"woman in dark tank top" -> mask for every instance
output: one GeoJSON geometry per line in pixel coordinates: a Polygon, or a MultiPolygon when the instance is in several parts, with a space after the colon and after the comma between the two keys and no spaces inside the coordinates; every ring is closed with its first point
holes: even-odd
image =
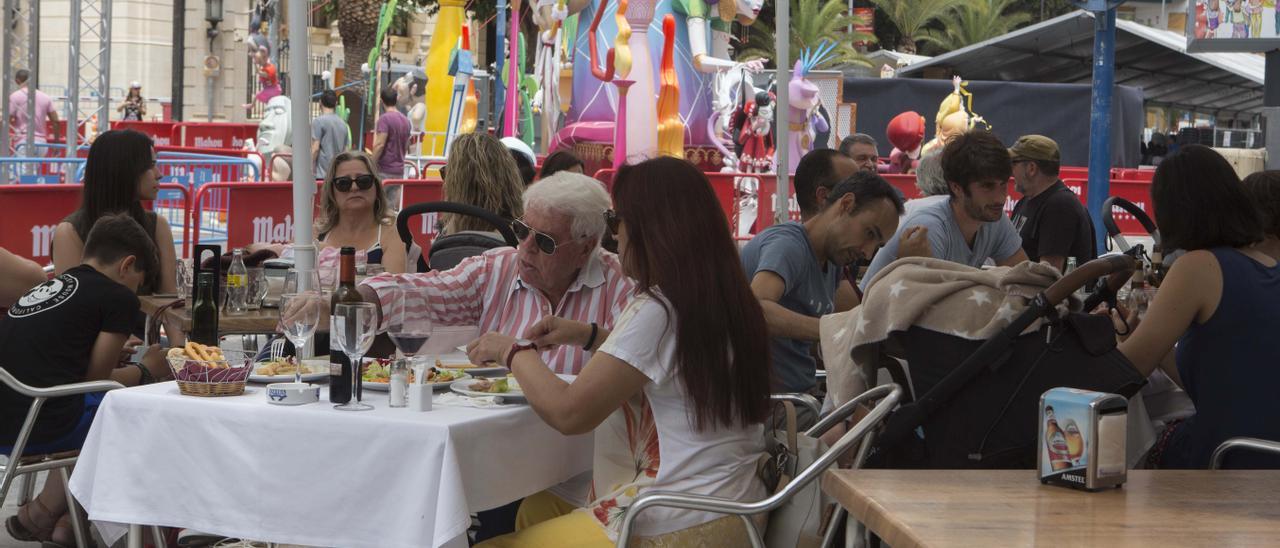
{"type": "Polygon", "coordinates": [[[156,154],[150,136],[128,129],[107,131],[96,138],[90,148],[85,167],[84,183],[80,208],[65,218],[55,231],[51,249],[56,274],[79,265],[85,240],[89,230],[100,217],[114,213],[126,213],[142,225],[157,246],[161,267],[158,273],[149,274],[139,294],[176,293],[176,254],[169,223],[141,206],[142,202],[156,199],[160,175],[156,167],[156,154]]]}
{"type": "MultiPolygon", "coordinates": [[[[1264,251],[1263,219],[1255,203],[1227,161],[1208,147],[1191,145],[1161,163],[1152,182],[1152,200],[1164,248],[1189,251],[1174,263],[1142,322],[1119,347],[1141,373],[1150,374],[1158,365],[1186,390],[1196,407],[1196,416],[1174,424],[1161,434],[1149,462],[1162,468],[1206,468],[1213,450],[1226,439],[1243,436],[1280,440],[1280,400],[1273,395],[1280,382],[1280,290],[1280,263],[1264,251]]],[[[1229,455],[1224,465],[1235,468],[1280,468],[1280,457],[1241,452],[1229,455]]],[[[1130,315],[1130,325],[1138,320],[1130,315]]]]}

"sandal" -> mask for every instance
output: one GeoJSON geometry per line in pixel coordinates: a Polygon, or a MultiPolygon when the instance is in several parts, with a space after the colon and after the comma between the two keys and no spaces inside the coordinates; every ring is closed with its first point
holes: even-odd
{"type": "Polygon", "coordinates": [[[48,540],[51,536],[53,530],[57,524],[57,520],[43,503],[37,498],[32,499],[29,503],[19,508],[17,514],[6,520],[5,525],[8,534],[16,540],[30,542],[48,540]],[[38,505],[42,515],[47,523],[43,526],[38,524],[31,509],[32,504],[38,505]],[[28,521],[34,524],[29,528],[23,524],[21,517],[25,513],[28,521]]]}
{"type": "Polygon", "coordinates": [[[73,530],[71,524],[71,517],[69,512],[63,514],[56,522],[50,533],[49,537],[41,545],[42,548],[69,548],[75,545],[75,540],[73,530]],[[64,543],[55,541],[54,538],[58,537],[60,533],[64,533],[68,540],[64,543]]]}

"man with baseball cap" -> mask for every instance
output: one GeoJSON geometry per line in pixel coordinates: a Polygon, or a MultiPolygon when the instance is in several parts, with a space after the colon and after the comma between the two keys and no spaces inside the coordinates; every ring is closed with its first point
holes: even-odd
{"type": "Polygon", "coordinates": [[[1060,270],[1064,270],[1068,257],[1075,257],[1080,265],[1096,257],[1094,230],[1089,214],[1076,195],[1059,179],[1060,153],[1056,141],[1041,135],[1027,135],[1018,139],[1009,150],[1016,190],[1024,195],[1013,208],[1012,220],[1022,239],[1022,246],[1030,260],[1048,263],[1060,270]]]}

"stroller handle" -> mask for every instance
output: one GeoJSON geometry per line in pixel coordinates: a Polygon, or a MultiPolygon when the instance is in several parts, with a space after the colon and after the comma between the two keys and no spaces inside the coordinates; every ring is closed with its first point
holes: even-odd
{"type": "Polygon", "coordinates": [[[1115,292],[1130,277],[1137,264],[1134,258],[1127,255],[1111,255],[1093,260],[1071,272],[1044,290],[1044,295],[1051,305],[1061,302],[1091,280],[1110,276],[1108,283],[1108,289],[1115,292]]]}

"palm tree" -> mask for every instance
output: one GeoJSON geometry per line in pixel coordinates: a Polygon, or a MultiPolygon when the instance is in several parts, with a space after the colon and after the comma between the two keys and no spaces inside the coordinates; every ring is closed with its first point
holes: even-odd
{"type": "Polygon", "coordinates": [[[965,0],[871,0],[889,19],[899,31],[901,37],[898,46],[898,51],[913,54],[917,52],[916,42],[928,40],[931,32],[926,28],[932,22],[942,19],[955,7],[965,0]]]}
{"type": "Polygon", "coordinates": [[[1005,12],[1018,0],[968,0],[954,8],[948,18],[944,30],[930,32],[925,40],[936,45],[946,51],[952,51],[1006,34],[1032,20],[1031,14],[1020,11],[1005,12]]]}
{"type": "MultiPolygon", "coordinates": [[[[793,61],[805,48],[815,48],[825,40],[838,44],[830,60],[821,67],[849,64],[860,64],[866,66],[871,64],[852,45],[856,42],[874,43],[876,39],[874,35],[856,31],[849,33],[848,28],[860,22],[858,17],[846,14],[847,6],[845,0],[791,0],[790,23],[790,50],[793,61]]],[[[765,58],[775,60],[775,24],[772,18],[761,17],[753,23],[746,47],[737,56],[738,60],[765,58]]]]}

